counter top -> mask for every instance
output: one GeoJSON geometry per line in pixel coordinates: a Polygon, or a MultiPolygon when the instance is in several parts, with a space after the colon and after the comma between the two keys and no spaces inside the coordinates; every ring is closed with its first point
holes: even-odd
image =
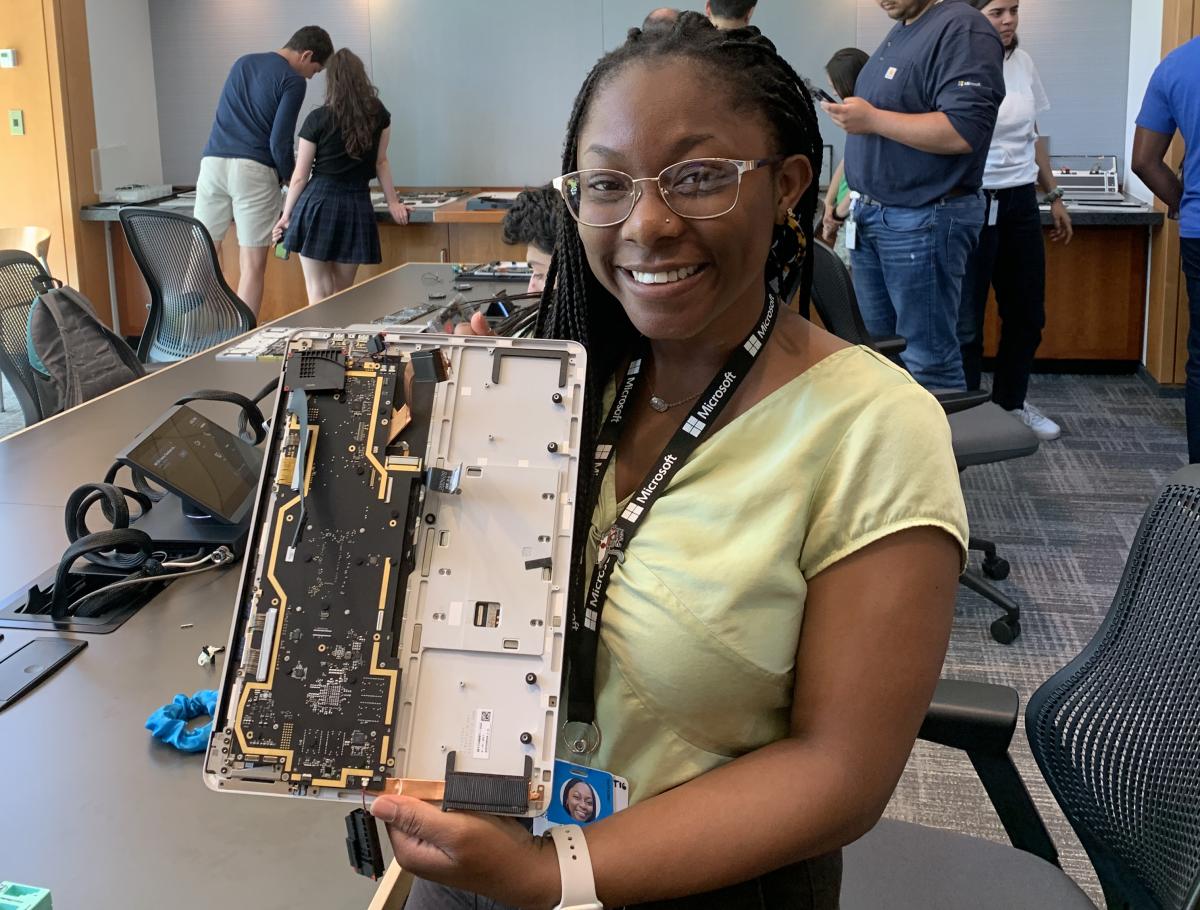
{"type": "MultiPolygon", "coordinates": [[[[462,197],[435,208],[413,208],[410,212],[410,224],[444,223],[469,223],[500,224],[505,214],[505,209],[467,211],[467,203],[470,198],[481,193],[508,191],[521,188],[494,188],[464,187],[462,197]]],[[[158,208],[190,216],[194,210],[194,194],[187,193],[187,188],[183,188],[185,195],[155,203],[133,203],[128,205],[136,207],[158,208]]],[[[128,206],[110,203],[85,206],[81,211],[82,221],[107,222],[119,221],[119,209],[128,206]]],[[[393,224],[385,204],[380,202],[374,205],[377,219],[382,223],[393,224]]],[[[402,195],[406,193],[433,192],[434,188],[410,188],[399,188],[402,195]]]]}
{"type": "MultiPolygon", "coordinates": [[[[1074,227],[1100,227],[1161,226],[1164,222],[1164,214],[1149,204],[1126,194],[1124,203],[1112,205],[1085,203],[1068,200],[1066,204],[1074,227]]],[[[1054,224],[1047,206],[1040,206],[1042,224],[1047,226],[1054,224]]]]}

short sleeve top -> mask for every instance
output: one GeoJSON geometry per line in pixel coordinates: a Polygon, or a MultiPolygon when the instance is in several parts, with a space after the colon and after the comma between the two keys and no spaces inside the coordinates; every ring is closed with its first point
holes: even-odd
{"type": "Polygon", "coordinates": [[[1004,67],[1006,95],[999,109],[996,127],[988,154],[983,186],[987,189],[1008,189],[1034,183],[1038,174],[1036,158],[1037,116],[1049,110],[1050,104],[1033,59],[1024,51],[1018,48],[1006,57],[1004,67]]]}
{"type": "MultiPolygon", "coordinates": [[[[967,521],[946,417],[938,402],[904,372],[866,348],[847,348],[832,354],[717,431],[679,469],[615,567],[602,617],[596,679],[596,715],[603,737],[591,764],[629,779],[631,802],[648,798],[788,735],[798,645],[809,578],[868,544],[905,529],[928,525],[946,530],[966,552],[967,521]]],[[[600,535],[617,517],[614,459],[604,476],[590,532],[589,571],[595,562],[600,535]]]]}
{"type": "Polygon", "coordinates": [[[383,131],[391,124],[390,112],[380,103],[378,117],[373,134],[371,147],[358,158],[351,157],[346,150],[344,139],[330,108],[324,105],[313,110],[304,121],[299,134],[301,138],[312,142],[317,146],[312,175],[331,178],[343,182],[367,185],[376,175],[376,164],[380,139],[383,131]]]}

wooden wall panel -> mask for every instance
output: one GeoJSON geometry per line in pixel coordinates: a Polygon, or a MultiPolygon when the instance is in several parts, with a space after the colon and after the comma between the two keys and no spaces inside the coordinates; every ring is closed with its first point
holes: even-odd
{"type": "MultiPolygon", "coordinates": [[[[1144,278],[1147,265],[1146,229],[1142,227],[1108,228],[1080,227],[1069,246],[1047,241],[1047,322],[1038,358],[1051,359],[1140,361],[1143,345],[1144,278]]],[[[999,322],[993,294],[985,324],[985,353],[994,357],[998,340],[999,322]]]]}

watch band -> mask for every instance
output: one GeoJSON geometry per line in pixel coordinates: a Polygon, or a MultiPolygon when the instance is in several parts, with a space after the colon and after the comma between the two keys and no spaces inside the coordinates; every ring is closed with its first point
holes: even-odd
{"type": "Polygon", "coordinates": [[[1056,187],[1055,189],[1046,194],[1046,195],[1043,199],[1043,204],[1052,204],[1065,196],[1065,193],[1061,187],[1056,187]]]}
{"type": "Polygon", "coordinates": [[[596,895],[589,850],[582,829],[577,825],[553,826],[549,832],[555,845],[560,871],[562,894],[561,900],[554,910],[604,910],[596,895]]]}

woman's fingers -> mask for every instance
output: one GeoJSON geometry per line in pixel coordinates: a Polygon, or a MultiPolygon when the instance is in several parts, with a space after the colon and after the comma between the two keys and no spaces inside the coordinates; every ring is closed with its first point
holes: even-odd
{"type": "Polygon", "coordinates": [[[453,860],[443,847],[453,838],[448,829],[453,820],[451,816],[415,799],[400,797],[380,797],[370,806],[373,816],[386,822],[388,834],[398,863],[404,868],[424,877],[447,872],[453,868],[453,860]]]}

